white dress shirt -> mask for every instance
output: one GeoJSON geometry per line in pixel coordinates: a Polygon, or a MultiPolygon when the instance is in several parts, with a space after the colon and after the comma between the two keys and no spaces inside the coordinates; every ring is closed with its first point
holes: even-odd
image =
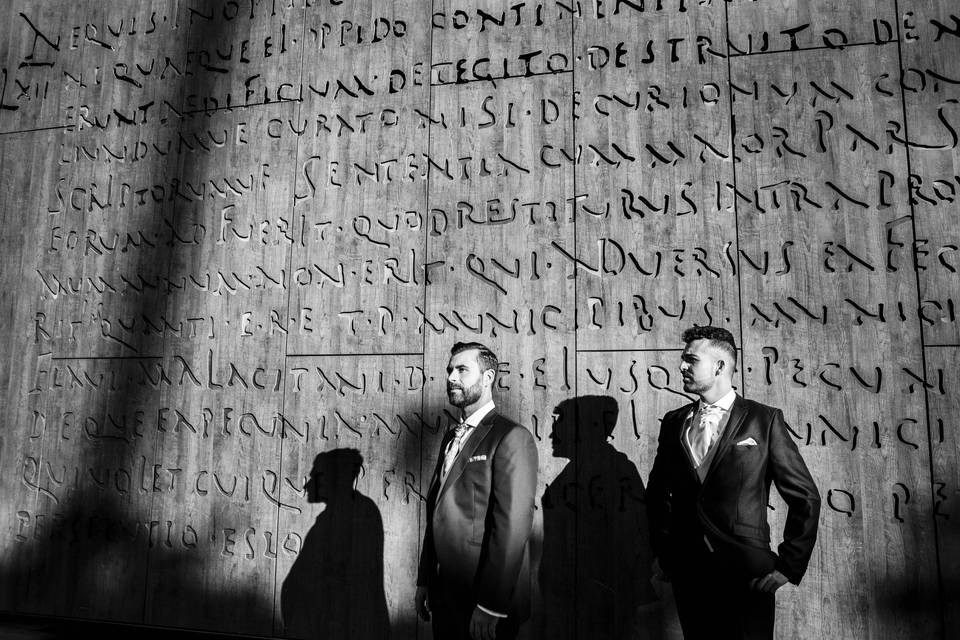
{"type": "Polygon", "coordinates": [[[480,407],[458,424],[466,425],[468,428],[458,442],[456,438],[450,440],[445,455],[445,462],[441,469],[440,486],[443,486],[453,462],[462,450],[472,434],[474,430],[486,416],[490,412],[496,407],[492,399],[480,407]]]}
{"type": "Polygon", "coordinates": [[[712,405],[722,412],[711,441],[706,453],[702,460],[697,460],[694,454],[693,443],[694,430],[698,428],[700,416],[706,403],[701,400],[698,404],[697,409],[689,413],[684,433],[684,442],[695,466],[699,468],[705,462],[709,461],[714,450],[723,433],[728,421],[730,409],[736,398],[736,393],[732,389],[712,405]]]}

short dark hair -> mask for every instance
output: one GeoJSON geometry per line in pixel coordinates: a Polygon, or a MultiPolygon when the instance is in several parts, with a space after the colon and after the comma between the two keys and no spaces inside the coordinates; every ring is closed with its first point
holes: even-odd
{"type": "Polygon", "coordinates": [[[348,448],[339,448],[319,453],[315,458],[311,476],[315,476],[320,473],[326,473],[337,481],[344,481],[355,482],[363,471],[363,457],[358,449],[348,448]]]}
{"type": "Polygon", "coordinates": [[[685,344],[701,339],[708,340],[711,345],[720,349],[730,356],[734,364],[737,362],[737,349],[733,336],[730,331],[721,327],[711,326],[694,326],[685,330],[682,335],[682,339],[685,344]]]}
{"type": "Polygon", "coordinates": [[[474,350],[478,350],[478,361],[482,372],[488,370],[493,370],[495,376],[498,372],[499,362],[497,356],[485,345],[478,342],[456,342],[451,349],[450,355],[453,356],[465,351],[474,350]]]}
{"type": "Polygon", "coordinates": [[[588,440],[601,441],[611,438],[618,421],[619,405],[613,397],[596,395],[586,395],[562,400],[555,408],[555,413],[559,419],[578,424],[581,434],[585,435],[588,440]]]}

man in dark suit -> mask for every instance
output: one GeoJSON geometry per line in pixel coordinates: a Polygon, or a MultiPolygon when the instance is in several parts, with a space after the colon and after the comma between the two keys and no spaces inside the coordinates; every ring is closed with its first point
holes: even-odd
{"type": "Polygon", "coordinates": [[[496,412],[492,396],[498,365],[497,357],[481,343],[455,343],[447,367],[447,391],[449,403],[458,408],[461,422],[444,435],[436,468],[427,496],[427,519],[417,581],[416,610],[423,620],[432,620],[434,640],[508,640],[516,637],[521,623],[529,616],[530,571],[528,542],[532,528],[539,456],[531,432],[496,412]]]}
{"type": "Polygon", "coordinates": [[[647,505],[653,549],[664,579],[671,581],[684,639],[768,639],[773,638],[776,590],[788,582],[800,584],[815,545],[820,507],[820,494],[785,424],[781,410],[742,398],[732,390],[732,381],[738,358],[734,340],[729,331],[716,327],[693,327],[683,333],[684,348],[680,367],[684,390],[699,397],[698,401],[667,413],[662,419],[658,448],[647,486],[647,505]],[[767,513],[771,481],[776,487],[788,508],[782,539],[775,554],[771,549],[767,513]]]}

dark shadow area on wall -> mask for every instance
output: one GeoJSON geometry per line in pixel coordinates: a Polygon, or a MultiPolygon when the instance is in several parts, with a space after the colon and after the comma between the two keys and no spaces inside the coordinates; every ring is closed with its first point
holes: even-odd
{"type": "Polygon", "coordinates": [[[645,507],[645,488],[637,469],[624,453],[614,448],[610,441],[618,420],[619,408],[615,399],[607,396],[582,396],[562,401],[555,409],[551,434],[552,455],[570,461],[546,488],[541,502],[543,513],[543,548],[539,576],[545,611],[545,637],[615,640],[631,638],[659,639],[661,606],[651,580],[652,558],[645,507]]]}
{"type": "MultiPolygon", "coordinates": [[[[120,619],[99,619],[95,616],[65,615],[44,615],[43,603],[53,611],[81,612],[105,592],[127,594],[131,599],[128,614],[140,613],[143,573],[140,567],[123,567],[126,562],[149,549],[167,547],[179,542],[161,522],[148,523],[132,521],[115,500],[107,498],[99,490],[81,490],[72,494],[66,509],[58,511],[31,551],[33,562],[0,576],[7,584],[19,586],[19,600],[32,604],[21,612],[0,612],[0,638],[76,638],[79,631],[89,631],[100,640],[116,638],[246,638],[267,637],[248,634],[204,633],[200,631],[163,625],[144,625],[133,615],[120,619]]],[[[233,595],[209,593],[195,570],[196,562],[185,556],[171,556],[165,563],[164,588],[176,594],[184,602],[195,602],[202,598],[213,612],[237,611],[258,595],[251,589],[238,589],[233,595]]],[[[262,629],[272,621],[264,618],[255,625],[262,629]]]]}
{"type": "MultiPolygon", "coordinates": [[[[938,528],[937,558],[939,565],[939,574],[919,589],[916,584],[908,581],[887,582],[877,594],[876,610],[870,612],[880,623],[879,628],[895,628],[900,621],[908,619],[936,620],[942,624],[942,634],[935,636],[944,640],[951,640],[957,636],[954,630],[960,628],[960,565],[946,561],[945,557],[960,542],[955,523],[950,521],[955,515],[954,511],[943,507],[948,502],[937,497],[938,503],[928,503],[919,513],[918,522],[929,523],[931,529],[938,528]]],[[[856,593],[858,585],[850,584],[847,588],[856,593]]]]}
{"type": "MultiPolygon", "coordinates": [[[[100,639],[160,639],[267,638],[262,635],[206,632],[163,624],[145,625],[145,575],[159,575],[165,592],[175,594],[185,609],[199,606],[222,621],[240,614],[250,629],[270,629],[274,620],[251,611],[250,604],[261,596],[254,588],[240,585],[230,594],[211,593],[198,571],[204,560],[200,555],[166,554],[164,547],[178,546],[184,534],[182,529],[171,534],[166,520],[151,522],[153,506],[151,464],[161,460],[147,427],[135,437],[126,423],[122,435],[98,433],[103,422],[91,434],[87,424],[73,427],[84,434],[64,444],[63,460],[56,459],[59,451],[43,452],[43,469],[24,466],[16,471],[36,486],[45,524],[35,514],[23,536],[22,560],[0,574],[0,582],[15,592],[15,611],[0,612],[0,638],[53,639],[91,636],[100,639]],[[121,496],[112,489],[123,485],[141,497],[141,512],[131,508],[128,494],[121,496]],[[60,491],[57,500],[45,498],[41,481],[60,491]],[[141,457],[145,460],[137,477],[133,461],[141,457]],[[98,610],[119,612],[106,620],[98,610]],[[96,486],[102,473],[107,473],[104,488],[96,486]],[[149,556],[158,547],[163,555],[159,560],[149,556]],[[86,603],[99,601],[102,609],[91,609],[86,603]]],[[[159,385],[144,384],[136,375],[129,375],[124,362],[143,362],[144,370],[169,353],[167,338],[144,332],[124,341],[124,350],[104,354],[79,351],[87,359],[117,362],[118,375],[104,374],[106,380],[118,380],[104,399],[81,398],[104,415],[125,416],[136,408],[154,409],[162,399],[159,385]]],[[[182,251],[173,231],[180,220],[179,201],[172,205],[166,199],[134,229],[142,237],[156,239],[156,252],[126,253],[115,261],[129,273],[144,277],[149,282],[170,273],[170,264],[182,251]]],[[[203,162],[171,155],[153,163],[144,160],[116,179],[162,186],[192,178],[184,167],[202,174],[203,162]]],[[[184,95],[202,85],[202,78],[191,80],[182,76],[169,82],[155,100],[169,101],[178,117],[167,131],[173,139],[188,135],[209,113],[185,110],[184,95]]],[[[130,318],[165,318],[169,289],[120,300],[116,307],[130,318]]],[[[183,41],[171,41],[163,52],[171,57],[181,56],[194,46],[187,34],[213,42],[229,42],[233,35],[227,22],[213,20],[206,24],[201,34],[184,27],[183,41]]],[[[119,126],[105,132],[93,128],[77,139],[95,149],[101,138],[121,149],[125,130],[119,126]]],[[[51,398],[39,407],[54,416],[60,399],[51,398]]],[[[53,352],[54,358],[72,359],[73,353],[53,352]]],[[[187,16],[206,13],[188,10],[187,16]]]]}
{"type": "Polygon", "coordinates": [[[7,640],[76,640],[80,638],[96,638],[96,640],[258,640],[265,636],[236,635],[217,633],[208,633],[167,627],[138,625],[63,618],[57,618],[19,614],[0,614],[0,638],[7,640]]]}
{"type": "Polygon", "coordinates": [[[390,636],[388,613],[384,589],[384,536],[382,519],[375,502],[354,489],[363,464],[362,455],[356,449],[336,449],[317,454],[306,486],[308,502],[324,503],[325,507],[305,537],[302,548],[283,583],[281,591],[281,608],[285,637],[307,640],[342,638],[353,640],[384,640],[390,636]]]}

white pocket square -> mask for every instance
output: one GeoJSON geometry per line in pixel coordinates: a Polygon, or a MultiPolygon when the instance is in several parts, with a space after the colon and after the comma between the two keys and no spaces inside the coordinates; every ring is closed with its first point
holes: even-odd
{"type": "Polygon", "coordinates": [[[487,455],[483,454],[485,455],[481,455],[473,456],[468,460],[468,464],[469,463],[488,460],[487,459],[487,455]]]}
{"type": "Polygon", "coordinates": [[[736,443],[736,446],[742,446],[746,447],[757,446],[758,443],[751,437],[740,441],[736,443]]]}

